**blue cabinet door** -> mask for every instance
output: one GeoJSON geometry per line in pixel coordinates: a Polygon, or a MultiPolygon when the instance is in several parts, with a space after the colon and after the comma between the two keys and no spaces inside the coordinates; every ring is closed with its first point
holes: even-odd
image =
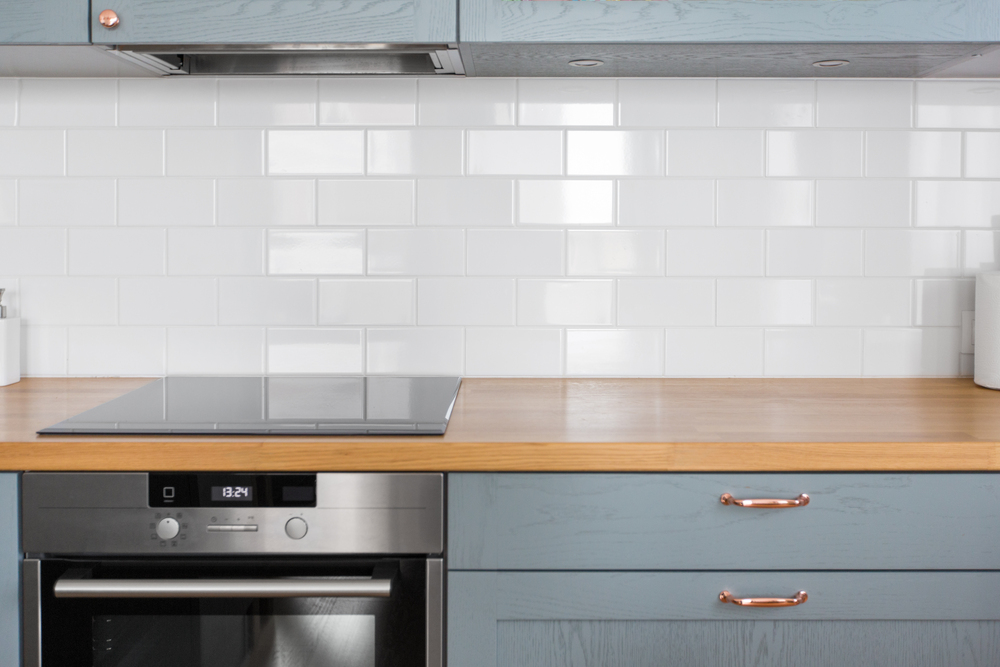
{"type": "Polygon", "coordinates": [[[19,587],[21,554],[19,546],[18,473],[0,473],[0,667],[20,667],[20,592],[19,587]]]}
{"type": "Polygon", "coordinates": [[[295,43],[452,43],[457,41],[457,0],[257,0],[170,0],[94,0],[91,6],[91,27],[94,44],[222,44],[295,43]],[[116,11],[120,21],[117,27],[109,29],[99,24],[98,15],[105,9],[116,11]]]}
{"type": "Polygon", "coordinates": [[[85,44],[89,42],[88,19],[90,3],[86,0],[0,0],[0,44],[85,44]]]}

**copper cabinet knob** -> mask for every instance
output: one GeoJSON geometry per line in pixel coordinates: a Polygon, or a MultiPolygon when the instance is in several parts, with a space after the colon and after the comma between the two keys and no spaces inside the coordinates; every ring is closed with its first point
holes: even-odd
{"type": "Polygon", "coordinates": [[[120,22],[120,19],[115,11],[108,9],[100,13],[98,18],[101,25],[108,29],[112,29],[118,26],[120,22]]]}

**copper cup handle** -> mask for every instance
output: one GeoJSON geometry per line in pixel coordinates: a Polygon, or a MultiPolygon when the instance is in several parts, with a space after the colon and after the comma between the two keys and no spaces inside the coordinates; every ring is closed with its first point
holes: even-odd
{"type": "Polygon", "coordinates": [[[792,598],[735,598],[728,590],[724,590],[719,595],[719,600],[724,603],[730,603],[741,606],[754,607],[785,607],[801,605],[808,600],[808,594],[804,591],[798,591],[792,598]]]}
{"type": "Polygon", "coordinates": [[[720,498],[721,503],[725,505],[731,505],[741,507],[764,508],[780,508],[803,507],[809,504],[810,498],[807,494],[803,493],[793,499],[737,499],[728,493],[724,493],[720,498]]]}

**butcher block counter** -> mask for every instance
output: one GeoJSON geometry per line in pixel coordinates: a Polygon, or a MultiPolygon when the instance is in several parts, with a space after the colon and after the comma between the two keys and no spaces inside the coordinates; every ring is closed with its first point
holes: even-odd
{"type": "Polygon", "coordinates": [[[980,388],[969,379],[465,379],[445,436],[379,437],[219,437],[37,436],[36,431],[129,392],[151,380],[131,378],[77,379],[29,379],[0,389],[0,470],[453,471],[965,471],[1000,471],[1000,392],[980,388]]]}

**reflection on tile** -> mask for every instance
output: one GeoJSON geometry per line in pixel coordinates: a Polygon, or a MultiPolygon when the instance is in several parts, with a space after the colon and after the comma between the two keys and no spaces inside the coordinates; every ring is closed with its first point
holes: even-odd
{"type": "Polygon", "coordinates": [[[457,375],[462,375],[464,354],[463,330],[459,328],[422,327],[403,329],[367,329],[367,356],[366,372],[370,374],[457,375]]]}
{"type": "Polygon", "coordinates": [[[110,226],[115,224],[115,182],[111,179],[83,179],[33,180],[23,179],[18,182],[19,189],[18,196],[19,224],[25,226],[110,226]]]}
{"type": "Polygon", "coordinates": [[[618,201],[619,225],[624,226],[713,226],[715,213],[715,183],[711,180],[629,180],[619,181],[618,201]]]}
{"type": "Polygon", "coordinates": [[[267,333],[267,374],[363,374],[362,329],[270,329],[267,333]]]}
{"type": "Polygon", "coordinates": [[[931,227],[977,227],[1000,228],[1000,183],[987,181],[918,181],[916,185],[916,226],[931,227]]]}
{"type": "Polygon", "coordinates": [[[321,280],[319,284],[319,323],[330,325],[414,325],[414,302],[415,281],[411,279],[385,279],[381,280],[321,280]]]}
{"type": "Polygon", "coordinates": [[[168,230],[168,272],[172,275],[261,275],[263,271],[263,232],[257,229],[176,228],[168,230]]]}
{"type": "Polygon", "coordinates": [[[764,232],[760,230],[722,229],[671,229],[667,236],[667,256],[666,275],[713,276],[758,276],[764,274],[764,232]]]}
{"type": "Polygon", "coordinates": [[[552,180],[538,181],[520,180],[518,184],[518,220],[519,224],[540,225],[612,225],[613,181],[556,181],[552,180]]]}
{"type": "Polygon", "coordinates": [[[602,131],[567,131],[567,174],[574,175],[654,176],[664,174],[664,134],[659,131],[602,131]]]}
{"type": "Polygon", "coordinates": [[[68,373],[77,376],[162,376],[165,372],[165,330],[161,328],[137,327],[73,327],[68,331],[68,373]]]}
{"type": "Polygon", "coordinates": [[[667,173],[671,176],[724,177],[764,176],[764,132],[759,130],[670,130],[668,138],[669,145],[667,173]]]}
{"type": "Polygon", "coordinates": [[[70,275],[163,275],[165,267],[165,231],[157,229],[134,229],[99,228],[95,229],[68,229],[68,271],[70,275]]]}
{"type": "Polygon", "coordinates": [[[813,298],[812,280],[770,279],[719,279],[717,286],[717,323],[721,326],[774,326],[807,325],[812,324],[813,298]]]}
{"type": "Polygon", "coordinates": [[[620,79],[619,86],[620,125],[636,127],[648,126],[655,127],[711,127],[715,125],[716,111],[716,80],[709,79],[620,79]]]}
{"type": "Polygon", "coordinates": [[[914,281],[913,322],[915,326],[961,326],[962,311],[975,311],[975,280],[920,279],[914,281]]]}
{"type": "Polygon", "coordinates": [[[665,258],[664,247],[664,231],[657,230],[628,231],[624,230],[604,231],[589,231],[572,230],[567,233],[567,275],[591,275],[595,276],[618,275],[663,275],[665,258]]]}
{"type": "Polygon", "coordinates": [[[470,130],[468,134],[469,138],[469,175],[497,175],[510,174],[533,175],[558,175],[562,173],[562,132],[545,130],[470,130]]]}
{"type": "Polygon", "coordinates": [[[67,173],[71,176],[163,176],[163,132],[156,130],[116,130],[68,130],[67,135],[67,173]]]}
{"type": "Polygon", "coordinates": [[[965,239],[962,265],[964,274],[971,276],[986,271],[995,271],[1000,270],[1000,233],[988,231],[964,231],[965,239]]]}
{"type": "Polygon", "coordinates": [[[870,177],[956,177],[961,175],[961,132],[933,132],[869,131],[867,137],[866,175],[870,177]]]}
{"type": "Polygon", "coordinates": [[[9,176],[60,176],[64,174],[64,132],[60,130],[0,130],[0,175],[9,176]]]}
{"type": "Polygon", "coordinates": [[[813,219],[813,181],[772,181],[759,180],[723,180],[718,182],[718,226],[811,226],[813,219]]]}
{"type": "Polygon", "coordinates": [[[910,321],[910,308],[911,300],[910,281],[905,279],[821,279],[817,281],[817,324],[821,326],[907,326],[910,321]]]}
{"type": "Polygon", "coordinates": [[[836,131],[819,130],[815,131],[767,131],[768,154],[768,176],[817,177],[849,177],[862,176],[864,141],[863,133],[859,131],[836,131]]]}
{"type": "Polygon", "coordinates": [[[368,274],[373,275],[463,275],[465,268],[465,231],[458,229],[416,229],[412,230],[372,230],[368,232],[368,274]]]}
{"type": "Polygon", "coordinates": [[[691,329],[672,329],[666,331],[666,374],[676,376],[720,376],[725,377],[762,375],[764,369],[763,330],[757,329],[710,328],[695,328],[691,329]]]}
{"type": "Polygon", "coordinates": [[[45,78],[26,78],[21,80],[18,124],[23,127],[40,126],[60,127],[113,126],[116,121],[116,81],[112,79],[82,78],[74,79],[45,78]]]}
{"type": "Polygon", "coordinates": [[[560,331],[555,329],[503,328],[469,328],[466,333],[466,376],[556,376],[561,374],[562,345],[560,331]]]}
{"type": "Polygon", "coordinates": [[[916,127],[937,128],[1000,128],[1000,87],[995,80],[977,80],[975,81],[917,81],[916,86],[916,127]]]}
{"type": "Polygon", "coordinates": [[[217,182],[218,210],[218,225],[223,226],[310,226],[316,224],[314,181],[309,180],[271,179],[256,179],[238,180],[222,179],[217,182]]]}
{"type": "Polygon", "coordinates": [[[461,130],[423,130],[368,130],[368,174],[461,175],[462,169],[463,140],[461,130]]]}
{"type": "Polygon", "coordinates": [[[915,231],[893,230],[867,230],[866,235],[866,275],[875,276],[922,276],[929,277],[958,275],[960,271],[959,266],[960,231],[915,231]]]}
{"type": "Polygon", "coordinates": [[[566,334],[566,372],[570,375],[597,376],[654,376],[663,374],[665,353],[664,332],[658,329],[619,329],[615,330],[569,330],[566,334]]]}
{"type": "Polygon", "coordinates": [[[416,117],[416,80],[399,79],[345,78],[324,78],[319,80],[319,121],[321,125],[414,125],[416,117]]]}
{"type": "Polygon", "coordinates": [[[517,291],[517,325],[608,325],[613,323],[613,280],[527,280],[518,280],[517,291]]]}
{"type": "Polygon", "coordinates": [[[808,127],[813,125],[815,90],[815,81],[788,79],[720,79],[718,85],[719,125],[725,127],[767,127],[771,126],[808,127]]]}
{"type": "Polygon", "coordinates": [[[875,80],[822,80],[817,82],[817,126],[823,127],[896,128],[911,128],[913,83],[909,81],[875,80]]]}
{"type": "Polygon", "coordinates": [[[910,225],[911,197],[910,181],[904,180],[833,180],[817,182],[817,225],[824,226],[864,227],[905,227],[910,225]]]}
{"type": "Polygon", "coordinates": [[[862,333],[860,329],[814,328],[772,329],[765,331],[765,376],[815,376],[824,377],[847,376],[860,376],[862,368],[862,333]]]}
{"type": "Polygon", "coordinates": [[[479,226],[509,226],[513,224],[513,184],[512,180],[486,179],[434,179],[417,181],[417,225],[438,225],[472,227],[479,226]]]}
{"type": "Polygon", "coordinates": [[[216,279],[212,278],[120,278],[119,283],[119,325],[169,325],[174,326],[197,325],[213,325],[217,323],[216,279]]]}
{"type": "Polygon", "coordinates": [[[174,375],[206,374],[211,375],[261,375],[264,370],[264,330],[259,328],[215,327],[175,327],[167,330],[167,374],[174,375]]]}
{"type": "Polygon", "coordinates": [[[709,279],[626,278],[619,281],[618,292],[618,324],[624,326],[712,326],[715,322],[715,280],[709,279]]]}
{"type": "Polygon", "coordinates": [[[505,278],[419,278],[417,282],[417,325],[514,325],[515,284],[513,279],[505,278]]]}
{"type": "Polygon", "coordinates": [[[315,79],[294,77],[278,79],[237,77],[218,79],[218,122],[220,126],[275,126],[316,125],[317,83],[315,79]]]}
{"type": "Polygon", "coordinates": [[[268,273],[274,275],[308,274],[329,275],[359,275],[363,273],[364,250],[364,231],[270,231],[268,235],[268,273]]]}
{"type": "Polygon", "coordinates": [[[215,126],[216,79],[176,76],[148,79],[141,78],[129,79],[119,79],[118,122],[120,126],[158,127],[215,126]]]}
{"type": "Polygon", "coordinates": [[[117,186],[117,221],[120,226],[170,227],[175,226],[209,226],[213,224],[215,207],[213,181],[209,179],[163,178],[135,179],[118,179],[117,186]]]}
{"type": "Polygon", "coordinates": [[[475,79],[439,77],[419,79],[419,125],[454,126],[513,125],[516,82],[511,79],[493,78],[475,79]]]}
{"type": "Polygon", "coordinates": [[[316,284],[314,280],[305,279],[239,278],[221,278],[219,282],[219,325],[310,325],[316,322],[316,284]]]}
{"type": "Polygon", "coordinates": [[[272,131],[267,132],[268,144],[268,174],[274,175],[295,174],[362,174],[364,170],[364,131],[358,130],[272,131]]]}
{"type": "Polygon", "coordinates": [[[115,278],[70,277],[26,277],[19,280],[22,320],[29,326],[41,324],[88,325],[114,325],[116,321],[116,295],[115,278]]]}
{"type": "Polygon", "coordinates": [[[966,137],[965,176],[973,178],[1000,178],[1000,132],[967,132],[966,137]]]}
{"type": "Polygon", "coordinates": [[[518,79],[518,125],[566,125],[577,126],[584,125],[609,126],[614,125],[615,81],[608,79],[529,79],[518,79]]]}
{"type": "Polygon", "coordinates": [[[564,274],[564,253],[565,239],[563,230],[486,230],[470,229],[468,233],[468,275],[519,276],[560,276],[564,274]]]}
{"type": "Polygon", "coordinates": [[[260,130],[166,130],[167,176],[258,176],[262,174],[262,138],[260,130]]]}
{"type": "Polygon", "coordinates": [[[772,230],[767,232],[767,276],[862,276],[863,234],[860,230],[812,229],[772,230]]]}
{"type": "MultiPolygon", "coordinates": [[[[0,229],[0,266],[4,273],[17,276],[34,275],[62,275],[66,273],[66,230],[61,229],[4,227],[0,229]]],[[[11,302],[9,293],[4,299],[5,305],[11,302]]]]}
{"type": "Polygon", "coordinates": [[[960,374],[961,332],[959,328],[932,328],[928,329],[880,329],[866,330],[864,334],[864,376],[956,376],[960,374]]]}
{"type": "Polygon", "coordinates": [[[414,182],[406,180],[321,180],[319,184],[318,219],[320,225],[345,225],[364,226],[387,225],[413,225],[413,213],[414,182]]]}

